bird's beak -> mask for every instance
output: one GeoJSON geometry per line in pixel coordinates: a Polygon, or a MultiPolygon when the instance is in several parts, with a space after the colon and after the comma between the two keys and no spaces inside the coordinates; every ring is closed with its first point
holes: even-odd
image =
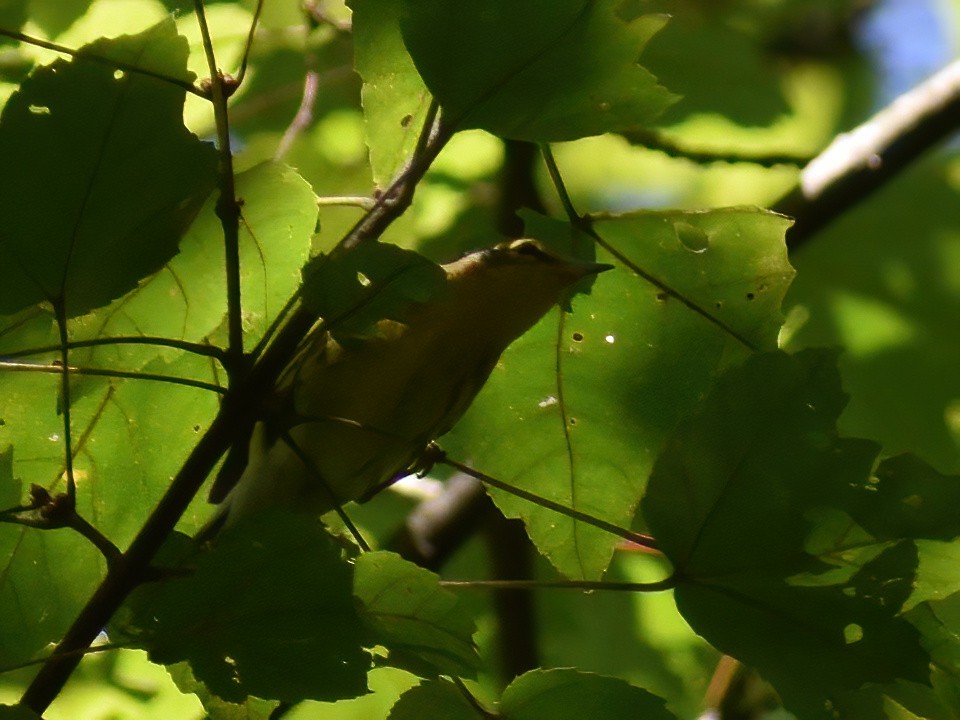
{"type": "Polygon", "coordinates": [[[580,276],[584,277],[595,275],[612,269],[616,266],[606,263],[579,262],[575,264],[579,271],[580,276]]]}

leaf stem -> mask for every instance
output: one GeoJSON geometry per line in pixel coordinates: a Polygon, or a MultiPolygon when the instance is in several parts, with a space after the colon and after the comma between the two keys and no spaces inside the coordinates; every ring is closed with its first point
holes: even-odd
{"type": "Polygon", "coordinates": [[[57,52],[75,58],[94,61],[118,69],[154,78],[177,86],[192,94],[208,100],[208,95],[201,89],[189,82],[168,76],[114,59],[102,56],[83,50],[78,50],[37,38],[15,31],[0,28],[0,36],[5,36],[32,45],[57,52]]]}
{"type": "Polygon", "coordinates": [[[570,589],[586,591],[593,591],[598,590],[628,592],[661,592],[675,588],[677,584],[677,578],[672,575],[664,580],[645,583],[627,582],[591,581],[567,580],[440,580],[440,585],[445,587],[470,589],[474,588],[481,589],[485,588],[515,590],[544,589],[570,589]]]}
{"type": "Polygon", "coordinates": [[[542,142],[539,147],[550,177],[558,197],[569,221],[576,227],[582,227],[584,224],[584,218],[580,216],[573,204],[561,175],[550,145],[542,142]]]}
{"type": "Polygon", "coordinates": [[[222,395],[226,393],[226,389],[218,385],[188,378],[184,378],[153,373],[70,366],[64,366],[59,363],[53,364],[24,363],[0,361],[0,370],[4,370],[16,372],[30,372],[51,373],[63,375],[65,367],[68,373],[78,375],[128,379],[134,379],[163,382],[214,392],[222,395]]]}
{"type": "Polygon", "coordinates": [[[294,453],[333,502],[333,508],[362,551],[370,552],[371,548],[355,524],[343,508],[342,503],[321,473],[312,458],[304,451],[290,434],[288,430],[282,430],[280,437],[294,453]]]}
{"type": "Polygon", "coordinates": [[[376,205],[376,199],[364,196],[326,196],[315,199],[318,206],[353,206],[369,211],[376,205]]]}
{"type": "Polygon", "coordinates": [[[62,657],[61,658],[91,655],[97,653],[124,649],[135,648],[134,643],[105,643],[94,645],[68,652],[58,653],[54,652],[47,656],[0,668],[0,674],[12,672],[44,663],[52,659],[62,657]]]}
{"type": "MultiPolygon", "coordinates": [[[[148,336],[117,336],[67,342],[67,348],[72,350],[85,347],[108,346],[128,344],[170,347],[201,356],[211,357],[222,361],[226,355],[223,349],[215,346],[178,340],[171,338],[148,336]]],[[[4,360],[43,354],[60,350],[62,345],[52,345],[1,353],[4,360]]]]}
{"type": "Polygon", "coordinates": [[[75,508],[76,500],[76,488],[73,463],[73,449],[71,437],[71,420],[72,406],[71,399],[69,354],[66,311],[64,301],[62,297],[53,303],[60,342],[60,362],[57,371],[61,378],[61,396],[64,437],[63,443],[65,451],[66,493],[68,504],[71,509],[75,508]]]}
{"type": "Polygon", "coordinates": [[[520,498],[576,520],[593,526],[641,546],[656,550],[657,546],[656,541],[650,536],[635,532],[573,509],[527,491],[510,485],[450,458],[443,453],[436,462],[448,465],[489,485],[520,498]]]}

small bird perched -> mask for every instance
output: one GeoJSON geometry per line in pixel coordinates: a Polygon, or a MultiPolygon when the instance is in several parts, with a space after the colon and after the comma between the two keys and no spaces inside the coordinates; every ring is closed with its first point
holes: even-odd
{"type": "Polygon", "coordinates": [[[231,489],[232,478],[217,477],[210,499],[222,508],[214,523],[217,527],[274,505],[320,514],[350,500],[363,499],[413,466],[430,442],[450,430],[471,404],[508,345],[528,330],[558,302],[569,285],[612,266],[560,257],[533,239],[519,239],[478,251],[443,266],[446,290],[442,299],[415,305],[403,322],[379,319],[374,336],[343,344],[320,326],[307,335],[293,360],[279,379],[269,406],[281,409],[257,423],[250,440],[245,469],[231,489]]]}

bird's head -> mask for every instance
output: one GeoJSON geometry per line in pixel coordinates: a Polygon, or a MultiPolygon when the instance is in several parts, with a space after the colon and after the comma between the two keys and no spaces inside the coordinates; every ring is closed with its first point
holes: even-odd
{"type": "Polygon", "coordinates": [[[443,266],[453,295],[453,306],[464,315],[463,322],[481,332],[497,334],[506,345],[530,328],[560,300],[567,288],[583,278],[611,269],[611,265],[582,261],[558,255],[534,239],[517,239],[475,252],[443,266]]]}

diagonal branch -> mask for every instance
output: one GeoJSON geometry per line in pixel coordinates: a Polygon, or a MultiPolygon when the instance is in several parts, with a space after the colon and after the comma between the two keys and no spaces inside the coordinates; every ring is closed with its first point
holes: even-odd
{"type": "Polygon", "coordinates": [[[799,185],[776,203],[773,209],[796,219],[795,225],[787,232],[787,247],[793,252],[801,247],[817,233],[895,177],[907,166],[926,152],[946,139],[960,127],[960,59],[947,66],[924,82],[902,95],[867,121],[847,133],[841,134],[821,153],[802,170],[799,185]]]}

